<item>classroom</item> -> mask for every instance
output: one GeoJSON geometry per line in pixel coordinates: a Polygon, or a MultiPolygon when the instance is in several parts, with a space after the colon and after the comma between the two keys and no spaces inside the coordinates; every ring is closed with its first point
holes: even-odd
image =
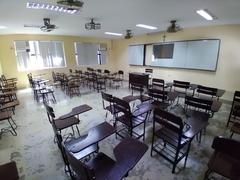
{"type": "Polygon", "coordinates": [[[139,0],[123,1],[107,0],[30,0],[1,0],[0,5],[0,150],[0,179],[8,180],[57,179],[66,180],[70,179],[89,180],[93,179],[116,180],[124,179],[128,180],[162,180],[185,179],[193,180],[222,179],[240,179],[240,56],[240,19],[240,0],[225,1],[213,0],[209,1],[175,0],[153,0],[147,1],[139,0]]]}

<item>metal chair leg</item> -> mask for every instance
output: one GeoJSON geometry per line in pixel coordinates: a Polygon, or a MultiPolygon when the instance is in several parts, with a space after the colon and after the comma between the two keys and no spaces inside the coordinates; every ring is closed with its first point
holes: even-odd
{"type": "Polygon", "coordinates": [[[76,124],[76,128],[79,136],[80,136],[80,132],[78,126],[76,124]]]}
{"type": "Polygon", "coordinates": [[[17,132],[16,132],[14,127],[13,126],[10,121],[10,119],[8,119],[8,121],[10,125],[12,130],[9,130],[13,136],[17,136],[17,132]]]}

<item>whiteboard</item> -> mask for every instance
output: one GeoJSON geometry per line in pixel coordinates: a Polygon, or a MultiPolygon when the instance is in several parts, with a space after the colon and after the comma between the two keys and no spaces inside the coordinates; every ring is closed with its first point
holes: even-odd
{"type": "Polygon", "coordinates": [[[128,63],[131,65],[144,65],[144,45],[132,45],[128,47],[128,63]]]}
{"type": "MultiPolygon", "coordinates": [[[[218,57],[220,46],[220,40],[218,39],[209,39],[205,40],[198,40],[186,41],[172,42],[170,43],[174,43],[174,47],[173,58],[169,59],[158,59],[153,57],[151,60],[151,66],[162,67],[175,68],[179,68],[194,69],[203,70],[216,71],[217,67],[218,57]]],[[[149,47],[145,49],[151,49],[149,47]]]]}

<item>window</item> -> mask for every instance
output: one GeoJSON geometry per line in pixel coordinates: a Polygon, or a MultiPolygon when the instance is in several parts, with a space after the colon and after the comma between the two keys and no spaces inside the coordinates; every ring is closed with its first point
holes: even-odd
{"type": "Polygon", "coordinates": [[[15,41],[15,48],[17,64],[18,71],[35,70],[42,69],[55,68],[66,67],[65,57],[63,47],[63,42],[59,41],[15,41]]]}
{"type": "Polygon", "coordinates": [[[75,42],[74,47],[75,45],[75,54],[77,65],[81,66],[98,65],[106,64],[107,60],[107,45],[105,44],[99,44],[87,43],[83,43],[75,42]]]}

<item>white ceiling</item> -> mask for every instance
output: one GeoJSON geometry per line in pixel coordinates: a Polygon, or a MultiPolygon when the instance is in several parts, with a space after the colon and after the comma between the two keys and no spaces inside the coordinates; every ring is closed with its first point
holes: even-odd
{"type": "MultiPolygon", "coordinates": [[[[173,19],[177,19],[182,28],[190,27],[214,25],[225,24],[240,24],[240,0],[82,0],[84,5],[80,13],[76,15],[73,15],[45,10],[26,9],[27,0],[0,0],[0,26],[7,26],[7,29],[0,29],[0,34],[42,34],[71,35],[88,36],[108,38],[112,38],[112,36],[106,35],[104,33],[105,31],[121,33],[125,33],[125,29],[132,29],[135,35],[153,32],[153,31],[136,27],[136,24],[141,23],[158,27],[158,31],[164,31],[169,25],[169,21],[173,19]],[[44,16],[51,19],[51,23],[57,25],[59,28],[52,32],[46,33],[37,28],[26,28],[22,26],[25,24],[31,24],[42,25],[44,16]],[[194,12],[198,9],[207,9],[216,16],[219,18],[213,21],[207,21],[194,12]],[[102,24],[102,29],[89,31],[85,30],[84,25],[92,17],[102,24]]],[[[31,2],[39,2],[56,3],[57,0],[28,0],[31,2]]]]}

